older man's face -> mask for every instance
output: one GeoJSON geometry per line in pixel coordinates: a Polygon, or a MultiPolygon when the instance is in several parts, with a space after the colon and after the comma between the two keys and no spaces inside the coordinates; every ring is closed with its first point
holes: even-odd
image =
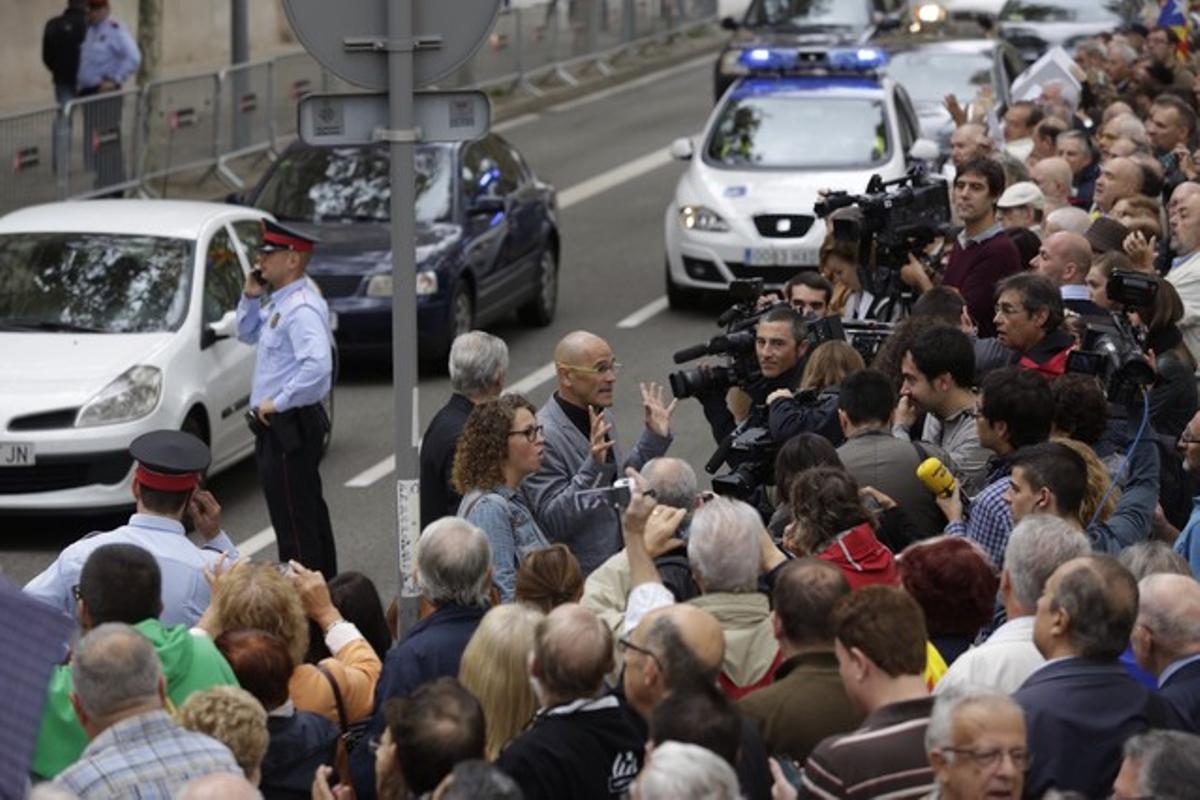
{"type": "Polygon", "coordinates": [[[1172,54],[1173,49],[1165,31],[1159,30],[1153,30],[1146,39],[1146,48],[1153,61],[1162,64],[1167,64],[1172,54]]]}
{"type": "Polygon", "coordinates": [[[1178,448],[1183,456],[1186,468],[1192,473],[1200,473],[1200,412],[1196,413],[1186,427],[1178,442],[1178,448]]]}
{"type": "Polygon", "coordinates": [[[1181,143],[1186,143],[1187,129],[1177,109],[1167,106],[1155,105],[1151,107],[1149,116],[1146,122],[1146,131],[1152,145],[1159,154],[1170,152],[1181,143]]]}
{"type": "Polygon", "coordinates": [[[969,160],[986,155],[986,150],[982,144],[982,135],[976,125],[965,125],[956,129],[951,137],[951,160],[956,167],[960,167],[969,160]]]}
{"type": "Polygon", "coordinates": [[[952,746],[944,751],[941,758],[931,758],[943,800],[973,800],[980,798],[1015,800],[1021,797],[1028,758],[1025,723],[1019,710],[986,708],[978,706],[968,706],[956,712],[952,725],[952,746]]]}
{"type": "Polygon", "coordinates": [[[1136,195],[1138,191],[1138,165],[1124,158],[1114,158],[1105,162],[1101,168],[1101,172],[1096,184],[1094,200],[1099,208],[1106,211],[1111,209],[1119,199],[1136,195]]]}
{"type": "MultiPolygon", "coordinates": [[[[1176,204],[1174,195],[1172,199],[1172,208],[1169,216],[1172,232],[1177,243],[1177,251],[1181,254],[1191,253],[1200,247],[1200,191],[1190,189],[1176,204]]],[[[1177,196],[1180,190],[1176,190],[1177,196]]]]}
{"type": "Polygon", "coordinates": [[[1067,161],[1071,168],[1073,175],[1079,175],[1091,162],[1091,154],[1085,144],[1076,138],[1065,139],[1058,147],[1057,155],[1067,161]]]}

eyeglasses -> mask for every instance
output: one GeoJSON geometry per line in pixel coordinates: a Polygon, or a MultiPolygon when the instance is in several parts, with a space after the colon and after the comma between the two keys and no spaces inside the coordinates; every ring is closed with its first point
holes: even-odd
{"type": "Polygon", "coordinates": [[[1008,750],[999,749],[979,750],[968,748],[942,748],[946,752],[964,755],[971,759],[975,766],[983,770],[989,770],[997,768],[1001,762],[1004,755],[1007,754],[1017,769],[1023,770],[1027,768],[1031,760],[1031,756],[1028,750],[1021,748],[1015,748],[1008,750]]]}
{"type": "Polygon", "coordinates": [[[558,362],[557,366],[566,369],[586,374],[602,374],[611,372],[614,376],[618,374],[624,365],[620,362],[615,361],[607,363],[603,363],[593,367],[572,365],[558,362]]]}
{"type": "Polygon", "coordinates": [[[523,436],[528,442],[533,443],[543,436],[544,425],[535,425],[522,429],[508,432],[508,437],[517,436],[523,436]]]}
{"type": "Polygon", "coordinates": [[[1184,448],[1189,445],[1194,444],[1200,444],[1200,438],[1195,438],[1186,433],[1181,435],[1177,441],[1177,448],[1184,448]]]}
{"type": "Polygon", "coordinates": [[[1023,306],[1014,306],[1009,304],[997,303],[994,308],[995,312],[1004,316],[1009,317],[1027,311],[1023,306]]]}
{"type": "Polygon", "coordinates": [[[645,656],[653,660],[660,672],[665,672],[660,661],[655,653],[648,649],[635,644],[630,641],[628,637],[623,637],[618,640],[619,647],[624,651],[632,651],[645,656]]]}

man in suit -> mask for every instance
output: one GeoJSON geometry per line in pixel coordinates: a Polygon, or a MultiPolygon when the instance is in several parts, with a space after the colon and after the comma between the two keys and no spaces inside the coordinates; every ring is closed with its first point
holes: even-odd
{"type": "Polygon", "coordinates": [[[1032,674],[1013,696],[1026,714],[1029,750],[1037,755],[1027,777],[1026,796],[1040,797],[1049,789],[1080,792],[1090,797],[1103,796],[1116,778],[1125,739],[1152,728],[1178,727],[1177,717],[1165,699],[1133,680],[1118,661],[1130,637],[1137,613],[1138,590],[1132,574],[1109,555],[1091,555],[1067,561],[1052,574],[1038,603],[1034,631],[1035,644],[1048,663],[1032,674]]]}
{"type": "Polygon", "coordinates": [[[555,348],[557,388],[552,398],[538,412],[538,422],[542,425],[545,445],[540,471],[524,480],[523,488],[539,525],[551,541],[567,543],[586,575],[621,548],[620,509],[579,507],[575,496],[582,491],[610,486],[614,479],[622,476],[626,467],[640,468],[647,460],[664,455],[671,442],[670,419],[677,401],[666,402],[665,390],[656,384],[640,385],[646,426],[631,452],[621,452],[608,408],[612,405],[620,365],[607,341],[586,331],[574,331],[563,338],[555,348]]]}
{"type": "Polygon", "coordinates": [[[1161,693],[1173,704],[1183,720],[1187,729],[1194,733],[1200,732],[1200,584],[1193,577],[1173,574],[1153,574],[1139,582],[1139,602],[1138,615],[1131,642],[1138,665],[1157,677],[1161,693]]]}
{"type": "Polygon", "coordinates": [[[451,474],[459,437],[474,406],[483,400],[498,397],[503,390],[509,362],[508,347],[502,339],[482,331],[470,331],[455,338],[450,349],[448,369],[453,395],[432,419],[422,438],[420,453],[420,512],[422,529],[443,516],[454,516],[462,499],[451,486],[451,474]]]}

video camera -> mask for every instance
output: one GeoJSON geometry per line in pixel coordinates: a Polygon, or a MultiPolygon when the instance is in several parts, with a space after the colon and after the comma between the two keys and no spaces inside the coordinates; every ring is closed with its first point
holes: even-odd
{"type": "Polygon", "coordinates": [[[1158,283],[1152,277],[1136,272],[1118,270],[1113,272],[1107,284],[1107,295],[1110,301],[1123,307],[1121,312],[1112,312],[1108,318],[1101,317],[1087,318],[1087,329],[1080,348],[1068,356],[1067,371],[1097,376],[1105,384],[1108,401],[1125,406],[1130,405],[1142,389],[1153,384],[1156,379],[1155,370],[1144,354],[1144,330],[1135,328],[1128,319],[1127,311],[1153,306],[1157,295],[1158,283]]]}
{"type": "Polygon", "coordinates": [[[926,248],[940,237],[947,237],[951,231],[951,213],[947,184],[939,178],[932,177],[915,166],[903,177],[887,182],[877,173],[871,177],[864,194],[853,195],[843,191],[831,192],[815,205],[815,214],[823,219],[841,208],[856,207],[860,213],[858,219],[847,217],[835,218],[833,222],[834,240],[856,244],[860,255],[859,276],[863,287],[877,297],[901,297],[912,294],[898,277],[910,254],[923,261],[928,269],[936,268],[925,253],[926,248]]]}

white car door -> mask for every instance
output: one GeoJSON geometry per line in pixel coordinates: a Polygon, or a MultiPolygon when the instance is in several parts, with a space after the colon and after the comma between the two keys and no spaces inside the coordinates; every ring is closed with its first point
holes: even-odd
{"type": "Polygon", "coordinates": [[[255,349],[237,341],[235,328],[228,325],[227,316],[235,313],[245,280],[246,268],[235,244],[233,234],[227,226],[222,226],[212,235],[206,246],[202,311],[202,326],[208,330],[197,344],[202,349],[200,362],[204,371],[208,393],[213,463],[224,465],[247,453],[253,444],[252,437],[242,417],[249,404],[255,349]],[[223,322],[234,335],[213,336],[210,327],[223,322]]]}

